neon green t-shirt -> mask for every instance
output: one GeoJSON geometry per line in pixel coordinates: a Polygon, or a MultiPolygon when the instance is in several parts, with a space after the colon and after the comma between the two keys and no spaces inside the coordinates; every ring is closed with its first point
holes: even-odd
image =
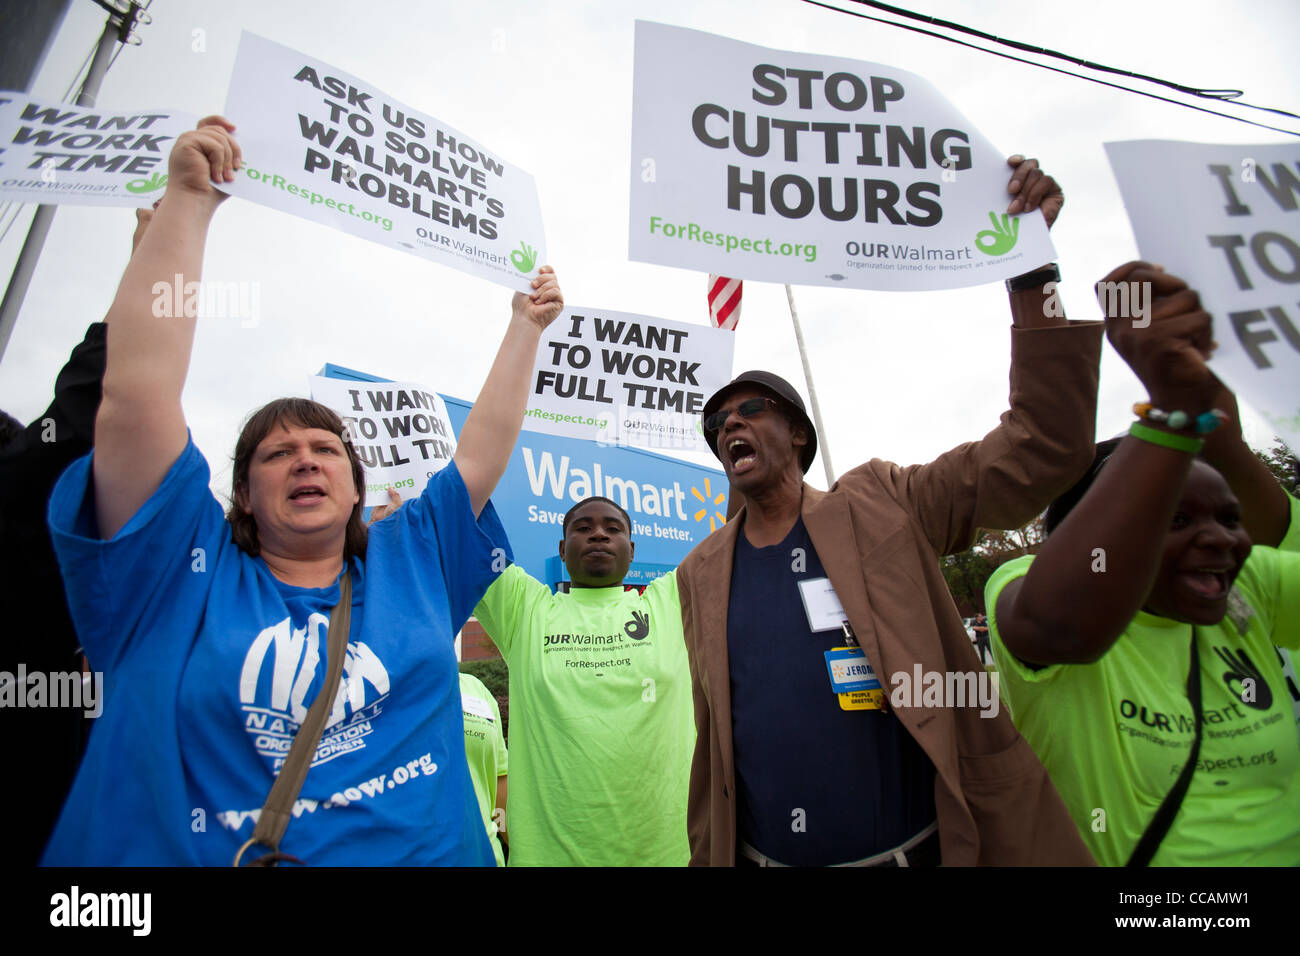
{"type": "MultiPolygon", "coordinates": [[[[1101,660],[1085,665],[1054,665],[1035,671],[1016,659],[1002,643],[996,620],[996,600],[1007,583],[1026,574],[1033,556],[1027,556],[1000,566],[985,586],[991,641],[1003,696],[1013,720],[1043,762],[1091,852],[1101,865],[1124,865],[1187,761],[1194,736],[1194,714],[1185,694],[1193,626],[1141,612],[1101,660]]],[[[1279,549],[1254,547],[1234,584],[1227,616],[1217,626],[1197,627],[1202,693],[1203,736],[1195,772],[1180,808],[1151,865],[1300,865],[1300,749],[1288,690],[1273,644],[1300,647],[1300,541],[1300,506],[1293,498],[1291,526],[1279,549]]]]}
{"type": "Polygon", "coordinates": [[[569,594],[557,594],[513,565],[490,586],[475,613],[510,668],[511,758],[508,828],[511,866],[618,865],[685,865],[689,859],[686,808],[694,735],[692,694],[675,572],[656,579],[642,595],[621,588],[575,588],[569,594]]]}
{"type": "Polygon", "coordinates": [[[498,778],[506,774],[508,769],[508,755],[497,701],[480,680],[462,672],[459,677],[464,722],[465,746],[469,769],[475,792],[498,866],[505,866],[504,854],[498,836],[496,822],[493,818],[497,792],[498,778]]]}

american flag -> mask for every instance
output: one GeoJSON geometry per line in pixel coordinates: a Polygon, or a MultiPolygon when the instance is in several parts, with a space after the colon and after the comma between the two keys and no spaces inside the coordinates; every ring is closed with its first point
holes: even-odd
{"type": "Polygon", "coordinates": [[[709,274],[708,302],[711,320],[717,327],[734,331],[740,316],[743,284],[741,280],[709,274]]]}

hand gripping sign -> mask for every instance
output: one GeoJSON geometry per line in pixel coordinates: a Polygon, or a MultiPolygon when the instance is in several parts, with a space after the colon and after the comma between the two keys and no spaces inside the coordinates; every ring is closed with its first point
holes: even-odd
{"type": "Polygon", "coordinates": [[[1009,170],[1003,155],[922,77],[890,66],[836,57],[777,51],[695,31],[637,21],[635,48],[629,255],[631,259],[756,280],[902,291],[972,286],[1019,275],[1056,258],[1041,215],[1007,216],[1009,170]]]}

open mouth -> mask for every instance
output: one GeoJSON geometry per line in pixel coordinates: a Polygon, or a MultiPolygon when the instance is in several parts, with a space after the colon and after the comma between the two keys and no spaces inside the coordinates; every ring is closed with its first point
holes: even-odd
{"type": "Polygon", "coordinates": [[[323,499],[327,497],[322,489],[316,486],[307,486],[296,490],[289,496],[290,500],[297,501],[309,502],[323,499]]]}
{"type": "Polygon", "coordinates": [[[756,450],[746,439],[734,438],[727,443],[727,451],[730,456],[734,473],[742,473],[746,471],[756,463],[756,450]]]}
{"type": "Polygon", "coordinates": [[[1231,585],[1231,574],[1226,570],[1202,569],[1191,569],[1179,573],[1178,578],[1188,590],[1204,600],[1215,601],[1225,598],[1231,585]]]}

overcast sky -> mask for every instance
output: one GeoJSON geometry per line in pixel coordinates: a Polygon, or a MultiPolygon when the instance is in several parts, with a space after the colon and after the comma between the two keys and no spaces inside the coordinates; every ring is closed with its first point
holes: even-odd
{"type": "MultiPolygon", "coordinates": [[[[1060,258],[1063,300],[1071,318],[1097,318],[1091,284],[1137,252],[1101,143],[1110,140],[1159,138],[1218,143],[1279,143],[1288,137],[791,0],[497,3],[154,0],[139,45],[125,48],[105,79],[98,102],[106,111],[169,107],[201,115],[221,111],[243,27],[318,58],[441,120],[530,172],[538,183],[549,254],[569,303],[706,323],[705,275],[627,261],[633,30],[637,17],[718,33],[772,48],[843,56],[894,65],[928,77],[1000,150],[1034,155],[1062,183],[1067,199],[1053,236],[1060,258]]],[[[215,488],[229,489],[229,459],[242,417],[272,397],[307,393],[306,377],[330,361],[473,400],[508,320],[510,292],[503,287],[235,198],[219,210],[210,236],[204,278],[261,283],[261,322],[249,329],[230,319],[200,323],[184,402],[195,439],[213,467],[215,488]]],[[[1010,315],[1001,283],[951,292],[883,293],[805,287],[794,289],[826,426],[820,447],[829,449],[837,475],[875,456],[906,463],[926,460],[993,427],[1006,405],[1010,315]]],[[[1249,102],[1300,112],[1300,71],[1294,63],[1300,4],[1287,0],[1243,4],[1211,2],[972,3],[918,0],[916,9],[1000,35],[1201,88],[1241,88],[1249,102]]],[[[126,209],[62,206],[0,370],[0,408],[29,421],[48,404],[55,375],[88,323],[103,317],[125,263],[134,219],[126,209]]],[[[787,377],[807,396],[782,285],[747,281],[733,368],[765,368],[787,377]]],[[[76,0],[31,92],[36,98],[59,99],[101,30],[106,15],[91,0],[76,0]]],[[[1109,348],[1103,360],[1098,434],[1115,434],[1131,420],[1130,405],[1145,393],[1109,348]]],[[[0,269],[9,274],[34,207],[25,207],[0,247],[0,269]]],[[[1267,447],[1271,434],[1248,414],[1247,440],[1267,447]]],[[[1225,111],[1268,121],[1269,114],[1225,107],[1225,111]]],[[[808,480],[826,487],[820,460],[808,480]]]]}

